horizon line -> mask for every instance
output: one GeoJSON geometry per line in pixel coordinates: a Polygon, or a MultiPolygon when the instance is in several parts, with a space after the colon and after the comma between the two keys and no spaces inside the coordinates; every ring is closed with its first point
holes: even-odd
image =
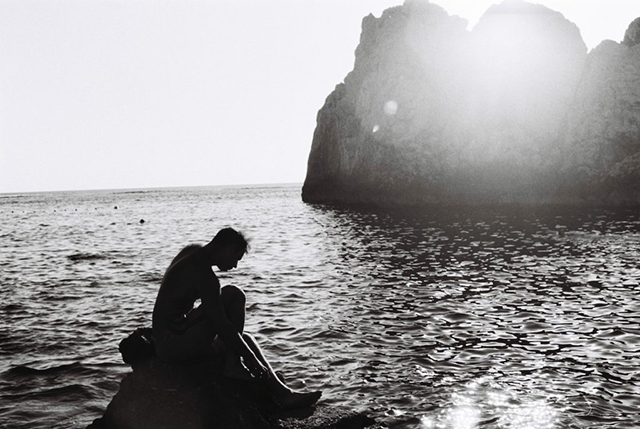
{"type": "Polygon", "coordinates": [[[265,183],[254,183],[232,184],[206,185],[186,185],[164,186],[130,187],[101,188],[75,189],[44,190],[30,191],[0,192],[0,196],[11,196],[31,194],[60,193],[85,192],[136,191],[147,191],[166,189],[182,189],[205,188],[227,188],[260,187],[266,187],[289,186],[297,185],[302,186],[304,182],[267,182],[265,183]]]}

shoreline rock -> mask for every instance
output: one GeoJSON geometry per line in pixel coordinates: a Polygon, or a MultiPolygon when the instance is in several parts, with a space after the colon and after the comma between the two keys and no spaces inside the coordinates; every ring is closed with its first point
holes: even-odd
{"type": "Polygon", "coordinates": [[[121,342],[120,350],[126,363],[132,365],[133,371],[123,378],[119,390],[108,406],[103,416],[92,423],[87,429],[135,428],[172,429],[194,428],[201,429],[225,428],[236,429],[315,429],[328,428],[345,429],[380,428],[374,420],[363,414],[339,408],[320,405],[311,408],[286,411],[281,411],[258,382],[234,380],[223,377],[220,372],[222,360],[206,359],[179,364],[166,364],[154,357],[152,336],[149,328],[137,330],[121,342]]]}

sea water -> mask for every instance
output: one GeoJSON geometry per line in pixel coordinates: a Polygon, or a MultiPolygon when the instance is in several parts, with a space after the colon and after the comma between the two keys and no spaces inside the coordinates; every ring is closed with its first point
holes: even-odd
{"type": "Polygon", "coordinates": [[[152,309],[162,275],[174,255],[187,243],[205,243],[222,227],[233,226],[251,237],[251,250],[234,271],[219,274],[221,283],[241,286],[248,296],[248,331],[253,332],[274,364],[297,389],[323,389],[323,403],[366,411],[391,428],[640,428],[640,213],[631,209],[564,210],[559,208],[514,208],[441,211],[358,209],[303,204],[299,185],[279,186],[63,192],[0,196],[0,428],[82,428],[101,415],[130,368],[121,361],[117,344],[136,328],[150,326],[152,309]]]}

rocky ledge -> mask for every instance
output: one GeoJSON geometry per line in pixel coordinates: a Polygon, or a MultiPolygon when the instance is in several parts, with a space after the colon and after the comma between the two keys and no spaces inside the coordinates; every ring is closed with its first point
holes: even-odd
{"type": "Polygon", "coordinates": [[[95,420],[88,429],[126,428],[181,429],[195,428],[266,429],[342,429],[381,428],[372,419],[363,414],[343,409],[319,405],[311,408],[282,412],[257,382],[227,379],[220,374],[221,362],[209,359],[180,364],[167,364],[155,359],[151,329],[145,328],[137,330],[121,342],[120,348],[124,361],[132,366],[133,371],[124,377],[119,390],[108,406],[103,417],[95,420]]]}

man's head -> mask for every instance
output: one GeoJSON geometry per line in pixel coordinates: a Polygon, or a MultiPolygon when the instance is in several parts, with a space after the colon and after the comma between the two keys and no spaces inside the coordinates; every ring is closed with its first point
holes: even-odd
{"type": "Polygon", "coordinates": [[[238,262],[244,255],[248,251],[249,247],[248,241],[243,234],[229,227],[220,230],[213,239],[209,245],[214,249],[214,258],[211,264],[217,265],[220,270],[227,271],[237,267],[238,262]]]}

